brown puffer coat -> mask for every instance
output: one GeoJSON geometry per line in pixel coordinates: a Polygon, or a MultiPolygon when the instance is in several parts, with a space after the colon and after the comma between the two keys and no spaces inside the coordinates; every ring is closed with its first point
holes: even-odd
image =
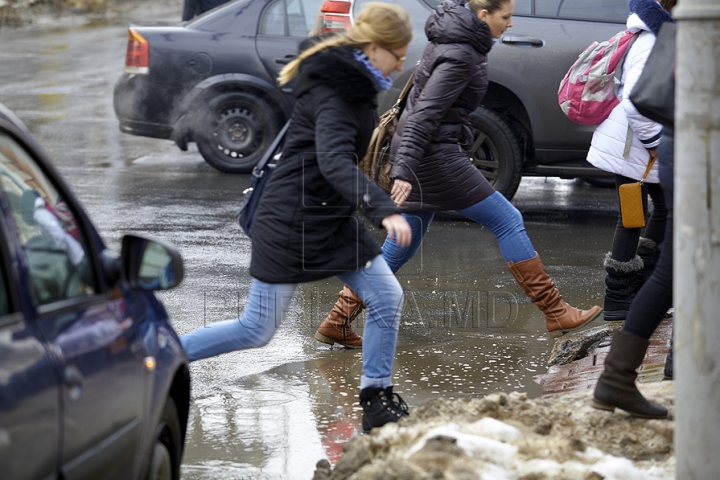
{"type": "Polygon", "coordinates": [[[470,207],[494,192],[493,187],[470,162],[461,145],[472,143],[469,116],[480,104],[488,87],[487,55],[492,46],[492,38],[488,25],[477,18],[460,0],[445,0],[430,16],[424,29],[429,40],[415,75],[407,106],[400,118],[397,131],[392,143],[393,167],[391,176],[413,183],[413,191],[402,207],[402,211],[432,211],[455,210],[470,207]]]}

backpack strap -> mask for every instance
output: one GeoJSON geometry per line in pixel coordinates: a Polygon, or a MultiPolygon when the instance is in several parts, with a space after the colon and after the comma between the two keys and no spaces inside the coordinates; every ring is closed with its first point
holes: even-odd
{"type": "Polygon", "coordinates": [[[617,66],[614,73],[614,76],[617,81],[617,84],[621,83],[625,60],[628,53],[639,36],[641,32],[636,33],[630,33],[633,37],[629,42],[626,49],[618,62],[617,66]]]}

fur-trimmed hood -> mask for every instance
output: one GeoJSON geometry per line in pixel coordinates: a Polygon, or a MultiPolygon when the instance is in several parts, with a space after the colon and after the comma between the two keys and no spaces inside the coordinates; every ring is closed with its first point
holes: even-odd
{"type": "Polygon", "coordinates": [[[321,51],[304,60],[300,65],[297,77],[297,82],[292,92],[298,98],[317,85],[324,85],[330,87],[351,104],[359,105],[368,104],[376,105],[376,97],[379,91],[378,83],[373,76],[363,64],[353,56],[353,47],[347,46],[342,46],[321,51]]]}
{"type": "Polygon", "coordinates": [[[492,47],[492,37],[488,25],[477,18],[465,5],[464,0],[446,0],[434,10],[426,22],[425,30],[428,40],[440,44],[467,43],[482,55],[486,55],[492,47]]]}
{"type": "Polygon", "coordinates": [[[628,6],[631,13],[627,21],[627,27],[630,31],[635,32],[646,30],[652,32],[656,37],[663,23],[668,22],[676,23],[669,13],[665,11],[659,3],[654,0],[629,0],[628,6]]]}

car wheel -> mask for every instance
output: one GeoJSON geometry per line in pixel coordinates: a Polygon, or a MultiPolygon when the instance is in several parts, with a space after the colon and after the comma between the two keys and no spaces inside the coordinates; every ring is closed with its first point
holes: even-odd
{"type": "Polygon", "coordinates": [[[260,99],[246,92],[223,93],[209,102],[205,114],[200,117],[201,121],[196,129],[195,138],[200,152],[206,162],[218,170],[228,173],[250,173],[278,133],[277,122],[270,107],[260,99]]]}
{"type": "MultiPolygon", "coordinates": [[[[470,160],[493,186],[493,187],[510,201],[518,189],[522,176],[522,155],[519,143],[508,123],[498,114],[480,106],[470,117],[475,140],[470,150],[470,160]]],[[[453,211],[440,213],[438,217],[454,220],[467,219],[453,211]]]]}
{"type": "Polygon", "coordinates": [[[167,397],[161,418],[155,430],[155,437],[151,449],[150,456],[151,460],[147,480],[179,480],[180,476],[180,465],[182,453],[182,439],[180,422],[176,406],[174,401],[171,397],[167,397]]]}

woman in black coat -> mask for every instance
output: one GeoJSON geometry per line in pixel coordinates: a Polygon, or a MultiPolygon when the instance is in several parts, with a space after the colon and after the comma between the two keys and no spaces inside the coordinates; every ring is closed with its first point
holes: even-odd
{"type": "Polygon", "coordinates": [[[254,220],[250,271],[252,282],[246,307],[240,319],[214,323],[180,338],[192,361],[237,350],[263,346],[272,338],[284,316],[297,284],[336,276],[352,287],[369,307],[360,398],[363,409],[363,430],[368,430],[407,415],[407,406],[392,390],[391,374],[403,301],[402,289],[381,255],[381,250],[355,212],[361,207],[364,216],[377,227],[384,227],[391,239],[407,246],[412,238],[409,226],[388,194],[361,173],[356,164],[365,152],[376,121],[376,98],[378,91],[391,85],[390,73],[400,68],[413,32],[407,12],[399,6],[370,2],[359,15],[353,28],[346,32],[322,40],[305,50],[281,72],[279,81],[283,84],[296,77],[293,93],[297,98],[282,155],[265,189],[254,220]]]}
{"type": "MultiPolygon", "coordinates": [[[[428,18],[425,29],[429,41],[416,72],[407,105],[400,118],[391,148],[393,186],[390,195],[401,208],[413,231],[411,246],[400,245],[388,236],[383,246],[383,256],[394,273],[418,251],[435,211],[455,210],[472,220],[489,228],[497,237],[501,251],[513,276],[526,293],[545,315],[547,329],[552,336],[558,336],[581,327],[599,316],[603,310],[598,306],[583,311],[567,304],[546,272],[526,233],[521,214],[512,204],[493,188],[480,172],[469,162],[467,154],[460,146],[473,144],[469,116],[480,104],[488,87],[487,58],[494,38],[498,38],[511,26],[515,0],[445,0],[428,18]]],[[[346,287],[336,304],[317,332],[316,338],[327,343],[334,342],[353,346],[363,344],[348,325],[362,308],[362,302],[346,287]]]]}

